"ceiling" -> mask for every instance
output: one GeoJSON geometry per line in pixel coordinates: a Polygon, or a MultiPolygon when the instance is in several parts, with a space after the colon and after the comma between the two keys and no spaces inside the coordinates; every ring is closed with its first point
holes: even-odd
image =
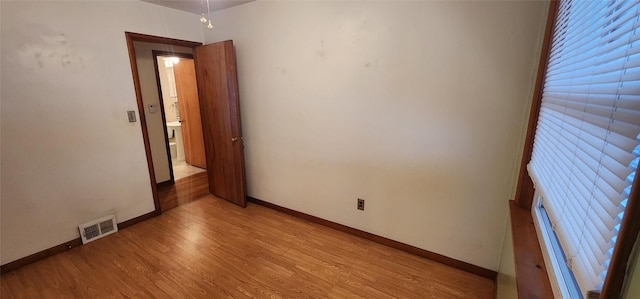
{"type": "MultiPolygon", "coordinates": [[[[193,13],[200,14],[204,12],[206,15],[207,11],[207,0],[140,0],[142,1],[155,4],[166,7],[180,10],[193,13]]],[[[256,0],[209,0],[209,7],[211,12],[212,12],[238,5],[256,0]]]]}

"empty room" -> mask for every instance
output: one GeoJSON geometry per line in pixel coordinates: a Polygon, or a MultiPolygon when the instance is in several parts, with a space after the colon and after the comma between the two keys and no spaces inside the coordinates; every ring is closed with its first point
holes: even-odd
{"type": "Polygon", "coordinates": [[[1,0],[0,5],[0,298],[389,298],[640,298],[640,180],[637,175],[640,152],[640,3],[636,0],[596,1],[311,1],[227,0],[21,1],[1,0]]]}

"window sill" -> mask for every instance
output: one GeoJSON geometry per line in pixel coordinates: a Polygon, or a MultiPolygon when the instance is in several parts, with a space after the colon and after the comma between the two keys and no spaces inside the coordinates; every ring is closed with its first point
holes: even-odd
{"type": "Polygon", "coordinates": [[[527,210],[516,206],[515,202],[512,199],[509,203],[512,232],[516,275],[516,281],[519,298],[554,298],[552,288],[547,273],[540,245],[537,236],[531,213],[527,210]]]}

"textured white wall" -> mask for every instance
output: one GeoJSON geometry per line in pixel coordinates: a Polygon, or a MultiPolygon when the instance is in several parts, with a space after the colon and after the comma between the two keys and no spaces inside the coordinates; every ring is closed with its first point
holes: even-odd
{"type": "Polygon", "coordinates": [[[230,39],[235,40],[244,136],[248,192],[250,196],[376,234],[493,270],[498,269],[506,219],[507,200],[513,196],[528,103],[547,4],[543,2],[424,1],[420,2],[372,1],[258,1],[217,12],[213,18],[215,29],[204,33],[206,43],[230,39]],[[366,199],[366,211],[355,210],[357,197],[366,199]]]}
{"type": "Polygon", "coordinates": [[[154,207],[140,124],[128,122],[126,112],[137,108],[124,32],[128,31],[198,41],[202,41],[202,28],[194,15],[138,1],[1,1],[2,66],[1,71],[1,129],[2,139],[0,208],[1,212],[1,235],[0,262],[4,264],[78,237],[77,225],[111,213],[121,222],[152,211],[154,207]]]}

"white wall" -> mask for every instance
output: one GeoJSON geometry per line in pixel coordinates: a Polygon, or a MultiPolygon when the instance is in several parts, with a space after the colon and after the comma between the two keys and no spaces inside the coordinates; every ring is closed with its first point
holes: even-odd
{"type": "Polygon", "coordinates": [[[78,237],[77,225],[111,213],[121,222],[152,211],[154,207],[140,124],[127,122],[126,110],[137,110],[124,31],[129,31],[196,41],[202,41],[202,26],[194,15],[138,1],[1,1],[2,66],[1,73],[1,135],[1,235],[0,262],[4,264],[78,237]]]}
{"type": "Polygon", "coordinates": [[[505,237],[502,246],[502,251],[496,284],[497,284],[496,288],[497,290],[496,299],[509,299],[518,298],[517,289],[515,267],[515,260],[513,248],[513,238],[510,219],[507,217],[507,223],[505,231],[505,237]]]}
{"type": "MultiPolygon", "coordinates": [[[[153,55],[152,51],[155,50],[167,52],[174,52],[192,54],[192,49],[183,47],[142,42],[134,42],[141,92],[145,109],[145,114],[148,131],[152,160],[154,167],[155,178],[157,183],[168,181],[171,179],[164,128],[166,125],[162,118],[162,113],[160,109],[160,103],[153,55]],[[156,108],[155,113],[150,113],[149,105],[155,105],[156,108]]],[[[175,111],[166,111],[167,116],[172,114],[175,122],[175,111]]],[[[171,102],[170,97],[164,97],[165,100],[171,102]]],[[[159,68],[165,68],[164,65],[159,65],[159,68]]]]}
{"type": "Polygon", "coordinates": [[[537,54],[538,41],[546,11],[546,2],[486,2],[426,1],[420,2],[304,1],[257,1],[217,12],[213,15],[214,31],[205,31],[205,42],[234,39],[236,47],[248,190],[250,196],[406,243],[493,270],[498,268],[506,218],[507,200],[513,196],[519,160],[522,135],[537,54]],[[366,211],[355,210],[357,197],[366,199],[366,211]]]}
{"type": "Polygon", "coordinates": [[[176,110],[173,104],[175,99],[171,97],[169,76],[173,76],[172,66],[170,72],[167,67],[163,66],[164,62],[163,58],[158,57],[159,72],[159,76],[161,83],[161,87],[162,93],[165,112],[165,117],[167,122],[172,122],[177,121],[176,114],[176,110]]]}

